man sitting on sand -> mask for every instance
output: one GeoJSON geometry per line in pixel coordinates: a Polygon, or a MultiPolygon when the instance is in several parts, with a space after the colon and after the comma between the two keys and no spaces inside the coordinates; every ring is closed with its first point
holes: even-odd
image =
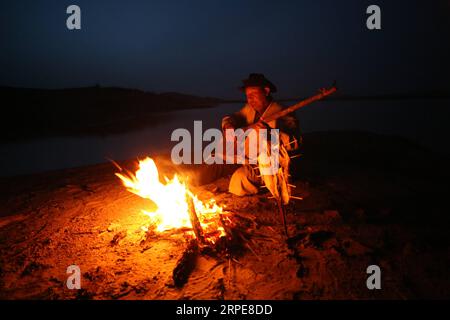
{"type": "MultiPolygon", "coordinates": [[[[243,80],[243,84],[240,89],[245,92],[247,101],[243,108],[236,112],[223,118],[222,123],[222,130],[242,128],[254,124],[253,129],[266,129],[267,127],[279,129],[280,133],[279,138],[280,142],[285,148],[290,153],[297,151],[299,147],[299,134],[298,121],[294,115],[290,114],[266,124],[258,121],[261,118],[277,112],[285,108],[281,105],[273,100],[272,93],[277,91],[275,85],[265,78],[263,74],[251,73],[248,78],[243,80]]],[[[258,192],[259,186],[263,184],[257,165],[244,164],[235,171],[231,178],[229,186],[229,192],[239,196],[254,194],[258,192]]]]}

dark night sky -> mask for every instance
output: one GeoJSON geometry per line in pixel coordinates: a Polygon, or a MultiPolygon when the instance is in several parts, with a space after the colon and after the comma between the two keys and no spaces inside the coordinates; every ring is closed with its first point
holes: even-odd
{"type": "Polygon", "coordinates": [[[392,92],[412,92],[420,90],[450,90],[449,69],[450,52],[446,46],[450,40],[450,0],[422,1],[282,1],[155,1],[83,1],[79,0],[29,1],[16,0],[0,3],[1,22],[0,85],[27,87],[54,88],[88,86],[96,84],[136,88],[153,91],[176,91],[195,94],[234,98],[241,96],[236,88],[249,72],[262,72],[279,86],[279,96],[297,96],[307,94],[337,79],[342,91],[352,94],[372,94],[392,92]],[[371,4],[378,4],[382,11],[382,31],[370,31],[365,27],[366,7],[371,4]],[[82,31],[69,31],[66,27],[66,7],[71,4],[80,5],[82,14],[82,31]]]}

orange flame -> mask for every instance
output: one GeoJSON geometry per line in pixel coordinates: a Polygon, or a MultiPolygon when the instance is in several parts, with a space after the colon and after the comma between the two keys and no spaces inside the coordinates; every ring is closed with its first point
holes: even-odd
{"type": "Polygon", "coordinates": [[[192,197],[195,209],[205,236],[205,240],[211,243],[215,243],[220,237],[225,236],[225,232],[220,222],[220,215],[224,213],[223,208],[217,205],[214,198],[205,203],[197,198],[176,175],[172,180],[165,177],[166,183],[160,183],[158,170],[152,158],[147,157],[146,159],[139,161],[139,168],[135,174],[124,175],[120,173],[115,173],[122,181],[127,190],[143,198],[150,199],[155,203],[157,207],[156,211],[151,211],[143,210],[141,211],[151,219],[150,225],[154,227],[156,232],[162,232],[173,229],[180,228],[193,228],[189,217],[188,204],[186,200],[187,195],[192,197]]]}

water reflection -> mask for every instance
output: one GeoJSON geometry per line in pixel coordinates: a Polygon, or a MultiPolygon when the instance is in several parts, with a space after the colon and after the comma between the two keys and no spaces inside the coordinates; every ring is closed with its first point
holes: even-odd
{"type": "MultiPolygon", "coordinates": [[[[193,131],[193,120],[203,120],[203,130],[210,128],[219,128],[222,117],[240,108],[241,104],[224,104],[214,108],[185,110],[173,113],[173,117],[158,126],[127,133],[111,135],[103,137],[94,136],[84,137],[60,137],[40,139],[31,141],[5,144],[0,146],[1,157],[0,164],[2,169],[0,175],[7,176],[45,171],[105,162],[107,158],[122,160],[145,156],[168,151],[175,144],[170,141],[171,132],[177,128],[186,128],[193,131]]],[[[303,133],[318,131],[339,130],[349,130],[368,131],[378,133],[400,135],[417,141],[436,150],[447,152],[447,132],[446,128],[450,113],[448,100],[435,100],[361,101],[324,101],[308,106],[297,112],[303,133]]]]}

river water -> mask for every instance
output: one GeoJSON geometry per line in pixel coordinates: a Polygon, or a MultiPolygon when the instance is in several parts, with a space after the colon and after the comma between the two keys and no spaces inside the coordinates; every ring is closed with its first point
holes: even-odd
{"type": "MultiPolygon", "coordinates": [[[[178,128],[185,128],[193,132],[194,120],[202,120],[203,130],[214,127],[218,129],[222,117],[240,108],[241,104],[231,103],[207,109],[193,109],[180,111],[173,113],[171,119],[157,125],[132,132],[103,136],[65,137],[44,138],[4,144],[0,145],[0,176],[7,176],[34,173],[105,162],[109,159],[120,160],[135,158],[169,151],[176,142],[170,142],[171,132],[178,128]]],[[[448,122],[450,118],[450,100],[446,99],[377,100],[337,101],[321,101],[297,111],[301,128],[304,133],[319,131],[342,130],[353,130],[395,135],[406,137],[434,150],[449,154],[447,138],[448,122]]]]}

